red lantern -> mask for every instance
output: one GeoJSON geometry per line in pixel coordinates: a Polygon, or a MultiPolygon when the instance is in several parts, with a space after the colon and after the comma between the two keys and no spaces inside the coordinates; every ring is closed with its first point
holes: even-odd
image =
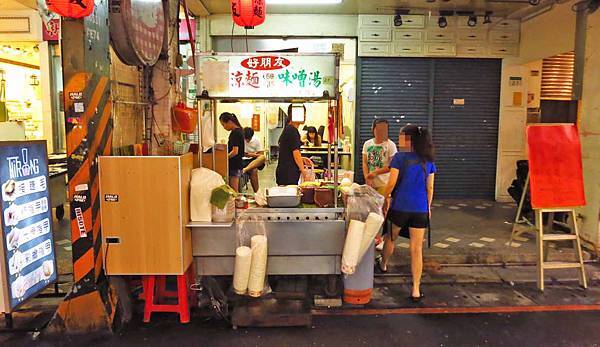
{"type": "Polygon", "coordinates": [[[266,14],[266,9],[265,0],[231,0],[231,7],[233,19],[236,24],[247,29],[252,29],[264,22],[266,14]]]}
{"type": "Polygon", "coordinates": [[[93,12],[94,8],[94,0],[46,0],[47,8],[53,12],[54,12],[63,17],[76,18],[81,18],[89,16],[93,12]]]}

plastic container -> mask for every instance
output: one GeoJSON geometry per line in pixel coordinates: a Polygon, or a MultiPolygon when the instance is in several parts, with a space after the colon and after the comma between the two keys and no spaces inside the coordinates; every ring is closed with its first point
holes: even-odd
{"type": "Polygon", "coordinates": [[[228,223],[233,221],[235,217],[235,203],[234,199],[230,199],[222,210],[211,204],[212,212],[212,222],[223,223],[228,223]]]}
{"type": "Polygon", "coordinates": [[[345,276],[344,279],[344,288],[343,301],[346,303],[358,305],[363,305],[369,303],[372,297],[374,278],[374,267],[375,247],[373,242],[366,252],[362,259],[356,268],[354,274],[345,276]]]}

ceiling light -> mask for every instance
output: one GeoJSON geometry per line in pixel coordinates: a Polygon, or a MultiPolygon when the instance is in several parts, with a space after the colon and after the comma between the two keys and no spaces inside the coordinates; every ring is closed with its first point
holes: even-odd
{"type": "Polygon", "coordinates": [[[467,24],[470,27],[475,27],[477,23],[477,17],[474,15],[470,15],[468,19],[467,24]]]}
{"type": "Polygon", "coordinates": [[[441,15],[438,19],[438,25],[440,28],[444,28],[447,27],[448,23],[446,17],[442,16],[441,15]]]}
{"type": "Polygon", "coordinates": [[[403,24],[402,17],[400,14],[396,14],[398,15],[395,15],[394,20],[394,26],[401,26],[403,24]]]}
{"type": "Polygon", "coordinates": [[[486,12],[485,12],[483,24],[488,24],[492,23],[491,18],[492,12],[488,12],[490,11],[486,12]]]}
{"type": "Polygon", "coordinates": [[[266,0],[267,5],[268,4],[279,5],[329,5],[338,4],[342,3],[343,0],[266,0]]]}

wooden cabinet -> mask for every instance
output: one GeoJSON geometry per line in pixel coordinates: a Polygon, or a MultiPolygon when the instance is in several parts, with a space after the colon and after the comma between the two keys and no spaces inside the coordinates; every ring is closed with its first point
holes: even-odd
{"type": "Polygon", "coordinates": [[[379,43],[363,42],[359,42],[359,56],[391,56],[391,43],[379,43]]]}
{"type": "Polygon", "coordinates": [[[360,31],[360,40],[363,41],[391,41],[392,36],[391,31],[390,29],[372,29],[368,28],[370,29],[364,29],[360,31]]]}
{"type": "Polygon", "coordinates": [[[189,220],[189,196],[191,172],[193,167],[193,156],[191,152],[181,156],[100,157],[99,162],[102,241],[103,252],[106,257],[105,261],[106,273],[110,275],[132,275],[157,274],[182,275],[192,262],[191,231],[185,227],[189,220]]]}
{"type": "Polygon", "coordinates": [[[415,41],[420,42],[424,39],[424,34],[422,30],[408,29],[410,30],[402,29],[395,29],[393,33],[393,40],[399,42],[413,42],[415,41]]]}
{"type": "Polygon", "coordinates": [[[393,16],[387,15],[359,15],[359,26],[364,27],[364,26],[373,27],[388,27],[392,26],[393,22],[393,16]]]}

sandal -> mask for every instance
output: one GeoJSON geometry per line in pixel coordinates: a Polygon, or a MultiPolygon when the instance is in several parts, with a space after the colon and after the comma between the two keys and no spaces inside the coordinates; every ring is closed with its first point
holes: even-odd
{"type": "Polygon", "coordinates": [[[423,292],[422,293],[421,291],[420,296],[416,297],[411,295],[410,298],[410,299],[412,302],[413,303],[420,303],[421,301],[425,296],[423,292]]]}
{"type": "Polygon", "coordinates": [[[389,271],[386,269],[384,270],[382,266],[382,260],[383,259],[380,258],[376,259],[376,265],[375,272],[381,274],[387,273],[389,271]]]}

